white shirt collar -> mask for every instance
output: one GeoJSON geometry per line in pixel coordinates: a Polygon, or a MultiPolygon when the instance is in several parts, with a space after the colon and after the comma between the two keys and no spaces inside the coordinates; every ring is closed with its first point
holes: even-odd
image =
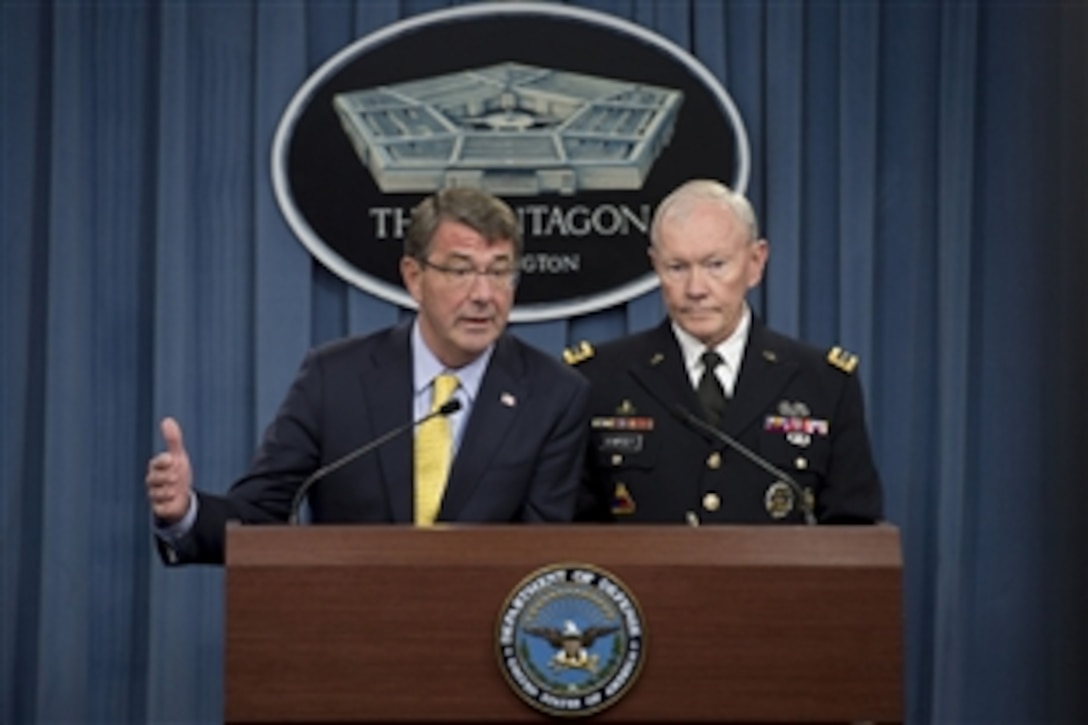
{"type": "MultiPolygon", "coordinates": [[[[751,326],[751,313],[746,303],[741,318],[732,334],[724,341],[714,348],[723,359],[723,365],[719,366],[716,372],[727,395],[732,397],[751,326]]],[[[696,386],[703,372],[702,354],[707,347],[673,321],[672,328],[678,342],[692,386],[696,386]]]]}
{"type": "Polygon", "coordinates": [[[424,397],[429,407],[430,394],[429,387],[436,376],[447,371],[456,375],[459,382],[459,391],[463,391],[467,399],[463,401],[470,406],[475,400],[485,372],[494,349],[494,344],[469,364],[457,369],[449,369],[440,362],[423,340],[417,320],[413,322],[411,334],[411,346],[413,370],[413,388],[416,398],[424,397]]]}

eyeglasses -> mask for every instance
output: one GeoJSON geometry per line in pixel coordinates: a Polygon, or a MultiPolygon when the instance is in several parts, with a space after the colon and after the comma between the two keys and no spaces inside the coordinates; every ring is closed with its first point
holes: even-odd
{"type": "Polygon", "coordinates": [[[469,264],[438,265],[425,259],[418,259],[419,264],[424,268],[429,268],[441,273],[446,280],[454,287],[469,287],[477,277],[484,277],[491,283],[499,287],[512,288],[516,286],[519,276],[519,271],[517,267],[512,265],[501,265],[481,270],[469,264]]]}
{"type": "Polygon", "coordinates": [[[695,266],[699,267],[705,275],[716,280],[724,278],[729,267],[729,263],[725,260],[719,259],[710,259],[694,264],[683,262],[659,262],[658,270],[662,277],[671,282],[683,282],[689,279],[695,266]]]}

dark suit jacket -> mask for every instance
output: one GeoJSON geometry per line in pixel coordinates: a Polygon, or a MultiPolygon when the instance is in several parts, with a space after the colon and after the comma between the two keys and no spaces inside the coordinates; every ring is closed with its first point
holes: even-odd
{"type": "MultiPolygon", "coordinates": [[[[160,549],[166,563],[222,562],[225,522],[274,523],[287,521],[293,496],[310,473],[413,418],[410,322],[364,337],[341,340],[314,350],[307,357],[260,446],[250,470],[223,497],[200,492],[197,521],[189,534],[173,544],[160,540],[160,549]]],[[[559,362],[508,334],[498,340],[463,432],[437,520],[449,522],[568,522],[573,518],[587,433],[585,422],[588,385],[580,376],[559,362]]],[[[320,480],[308,494],[312,519],[319,523],[410,523],[413,519],[413,436],[410,431],[320,480]]]]}
{"type": "MultiPolygon", "coordinates": [[[[586,464],[585,489],[579,519],[636,522],[774,523],[799,523],[802,519],[798,498],[775,486],[776,478],[728,447],[682,421],[672,412],[678,404],[698,415],[703,415],[668,320],[657,328],[603,345],[577,367],[592,383],[590,408],[592,430],[586,464]]],[[[720,428],[813,492],[820,522],[851,523],[876,521],[882,514],[881,484],[871,456],[860,386],[855,376],[830,363],[827,353],[773,332],[754,318],[732,399],[720,428]],[[806,437],[786,430],[791,425],[815,429],[806,437]]]]}

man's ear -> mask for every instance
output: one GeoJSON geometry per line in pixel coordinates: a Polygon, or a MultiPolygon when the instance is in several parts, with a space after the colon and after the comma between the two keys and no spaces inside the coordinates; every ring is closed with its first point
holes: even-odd
{"type": "Polygon", "coordinates": [[[750,244],[749,250],[750,258],[748,288],[750,289],[758,285],[762,280],[769,254],[769,245],[766,239],[760,239],[750,244]]]}
{"type": "Polygon", "coordinates": [[[421,290],[423,270],[418,260],[408,256],[403,256],[400,261],[400,269],[404,286],[417,304],[421,301],[422,290],[421,290]]]}

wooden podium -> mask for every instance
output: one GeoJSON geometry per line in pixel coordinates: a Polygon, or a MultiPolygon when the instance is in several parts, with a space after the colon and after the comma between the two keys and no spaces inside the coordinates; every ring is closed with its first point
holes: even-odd
{"type": "Polygon", "coordinates": [[[591,564],[615,574],[638,601],[643,615],[645,654],[641,674],[625,697],[590,719],[612,722],[899,722],[904,712],[900,541],[895,527],[444,526],[428,529],[394,526],[325,527],[230,526],[227,538],[225,716],[226,722],[528,722],[549,720],[517,697],[500,670],[495,641],[499,615],[516,586],[541,567],[563,563],[591,564]]]}

